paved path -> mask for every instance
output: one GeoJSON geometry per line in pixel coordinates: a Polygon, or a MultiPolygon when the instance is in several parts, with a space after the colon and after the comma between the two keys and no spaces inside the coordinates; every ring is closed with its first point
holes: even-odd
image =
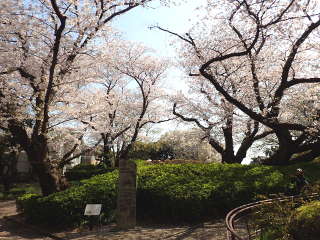
{"type": "MultiPolygon", "coordinates": [[[[115,231],[115,225],[104,226],[100,228],[97,228],[92,231],[86,230],[78,230],[56,233],[53,235],[62,238],[60,239],[73,240],[226,240],[226,230],[223,218],[222,219],[214,222],[208,222],[194,227],[186,226],[139,226],[132,230],[124,231],[115,231]]],[[[0,202],[0,240],[52,240],[52,238],[46,237],[31,230],[23,224],[18,224],[14,222],[3,219],[3,216],[11,216],[13,219],[16,214],[15,201],[7,201],[5,202],[0,202]]]]}
{"type": "Polygon", "coordinates": [[[215,222],[207,223],[200,226],[193,227],[185,226],[176,227],[154,226],[147,227],[143,226],[139,226],[132,230],[124,231],[113,231],[108,227],[97,229],[91,232],[89,231],[85,232],[73,233],[58,234],[56,235],[69,240],[124,240],[122,239],[129,240],[226,240],[226,230],[225,225],[223,220],[215,222]]]}
{"type": "Polygon", "coordinates": [[[0,240],[52,240],[51,238],[43,237],[42,235],[35,233],[37,232],[32,231],[23,225],[20,224],[20,225],[10,221],[4,219],[3,217],[6,216],[10,216],[12,217],[17,214],[15,205],[15,201],[0,201],[0,240]]]}

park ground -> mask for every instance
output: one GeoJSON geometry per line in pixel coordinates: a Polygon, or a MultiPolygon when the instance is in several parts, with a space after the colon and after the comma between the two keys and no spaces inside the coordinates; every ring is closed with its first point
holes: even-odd
{"type": "Polygon", "coordinates": [[[22,216],[19,215],[16,210],[15,201],[0,201],[0,240],[49,240],[53,239],[60,240],[101,240],[105,239],[112,240],[160,240],[164,239],[169,240],[226,240],[226,230],[224,222],[224,219],[204,223],[193,226],[146,226],[147,225],[138,226],[134,229],[126,231],[117,231],[114,225],[103,226],[99,228],[95,228],[91,231],[85,227],[81,229],[74,229],[62,232],[57,232],[53,233],[49,230],[45,231],[53,235],[46,236],[42,229],[38,229],[24,223],[22,216]]]}

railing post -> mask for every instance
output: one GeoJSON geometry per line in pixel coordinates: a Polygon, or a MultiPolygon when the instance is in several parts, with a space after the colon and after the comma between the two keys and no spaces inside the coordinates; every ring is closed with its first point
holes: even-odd
{"type": "Polygon", "coordinates": [[[249,220],[247,219],[249,219],[246,215],[245,220],[246,218],[246,226],[248,235],[248,239],[251,240],[251,235],[249,226],[248,222],[249,220]]]}

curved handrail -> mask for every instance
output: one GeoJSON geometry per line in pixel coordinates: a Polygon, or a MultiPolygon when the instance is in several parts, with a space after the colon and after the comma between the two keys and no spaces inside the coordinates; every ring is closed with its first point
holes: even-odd
{"type": "Polygon", "coordinates": [[[230,240],[247,240],[239,235],[236,231],[234,227],[234,225],[235,221],[239,219],[241,216],[249,214],[248,213],[248,212],[257,207],[263,205],[261,204],[266,204],[271,203],[277,201],[285,201],[303,198],[305,197],[312,198],[317,197],[320,195],[318,193],[314,193],[309,195],[303,196],[299,195],[283,197],[267,199],[268,200],[263,200],[250,203],[243,205],[231,210],[226,216],[225,220],[227,229],[227,239],[230,240]]]}

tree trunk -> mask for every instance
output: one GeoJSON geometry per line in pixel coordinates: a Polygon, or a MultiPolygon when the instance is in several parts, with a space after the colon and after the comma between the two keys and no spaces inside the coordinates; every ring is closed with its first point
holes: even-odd
{"type": "Polygon", "coordinates": [[[237,163],[234,155],[234,152],[232,151],[225,150],[221,155],[221,162],[224,163],[228,164],[237,163]]]}
{"type": "Polygon", "coordinates": [[[55,192],[63,190],[67,188],[67,181],[62,177],[62,173],[58,168],[58,164],[54,164],[50,161],[49,157],[48,140],[45,134],[37,134],[33,133],[32,137],[30,138],[27,133],[24,127],[18,122],[14,120],[10,120],[8,125],[11,133],[14,138],[15,142],[19,144],[26,152],[30,163],[33,169],[38,178],[41,189],[43,195],[46,196],[55,192]]]}
{"type": "Polygon", "coordinates": [[[277,165],[281,166],[288,165],[290,160],[292,156],[295,152],[297,146],[296,145],[292,140],[292,138],[288,130],[283,130],[285,131],[276,132],[276,134],[278,141],[278,148],[276,151],[270,158],[266,160],[265,164],[268,165],[277,165]]]}
{"type": "Polygon", "coordinates": [[[118,187],[117,210],[117,226],[121,229],[125,229],[134,228],[136,224],[136,163],[129,161],[125,158],[121,158],[119,162],[119,182],[118,187]]]}
{"type": "Polygon", "coordinates": [[[57,168],[52,166],[43,159],[42,161],[32,162],[31,165],[38,178],[42,193],[42,195],[46,196],[51,194],[57,192],[65,190],[68,186],[68,184],[66,180],[62,175],[60,169],[57,168]]]}
{"type": "Polygon", "coordinates": [[[115,168],[119,168],[120,162],[120,160],[118,156],[116,156],[114,160],[114,166],[115,168]]]}
{"type": "Polygon", "coordinates": [[[108,167],[114,167],[115,164],[114,163],[112,159],[111,152],[110,142],[107,136],[103,135],[103,154],[102,152],[103,163],[108,167]]]}
{"type": "Polygon", "coordinates": [[[61,169],[59,169],[57,164],[52,163],[49,158],[49,154],[48,145],[45,138],[43,136],[39,136],[28,149],[26,149],[29,161],[32,167],[38,178],[41,189],[43,195],[46,196],[59,191],[65,190],[69,186],[65,178],[63,178],[61,169]]]}

